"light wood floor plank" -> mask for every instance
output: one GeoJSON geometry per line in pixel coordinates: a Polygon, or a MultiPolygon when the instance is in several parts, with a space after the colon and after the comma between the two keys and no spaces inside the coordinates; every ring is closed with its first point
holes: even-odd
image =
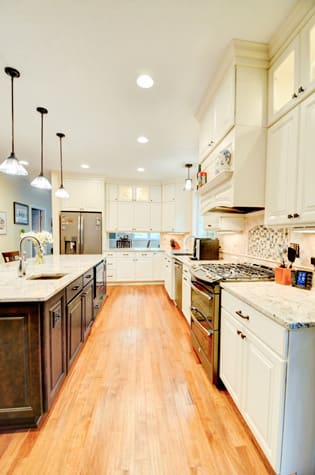
{"type": "Polygon", "coordinates": [[[0,435],[0,473],[18,475],[244,475],[265,475],[273,473],[267,466],[227,393],[219,390],[209,383],[191,347],[189,329],[182,315],[169,300],[162,286],[127,286],[110,288],[108,297],[85,345],[69,374],[50,412],[39,429],[0,435]]]}

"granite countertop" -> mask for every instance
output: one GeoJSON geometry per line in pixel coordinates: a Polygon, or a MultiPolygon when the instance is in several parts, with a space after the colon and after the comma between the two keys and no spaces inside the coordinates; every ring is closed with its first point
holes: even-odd
{"type": "Polygon", "coordinates": [[[315,326],[315,289],[309,290],[300,289],[295,287],[282,285],[274,282],[229,282],[221,283],[221,287],[230,293],[239,298],[279,324],[290,330],[315,326]]]}
{"type": "Polygon", "coordinates": [[[160,248],[148,248],[144,247],[142,248],[109,248],[105,249],[104,253],[112,252],[116,253],[116,252],[120,253],[118,252],[164,252],[164,250],[160,248]]]}
{"type": "Polygon", "coordinates": [[[45,256],[45,260],[43,264],[36,264],[34,259],[27,259],[26,264],[26,276],[22,277],[18,277],[18,270],[19,262],[16,261],[8,263],[0,264],[0,303],[9,302],[46,301],[103,259],[103,255],[52,255],[50,256],[45,256]],[[63,277],[58,279],[38,280],[28,280],[29,276],[48,273],[66,273],[63,277]]]}

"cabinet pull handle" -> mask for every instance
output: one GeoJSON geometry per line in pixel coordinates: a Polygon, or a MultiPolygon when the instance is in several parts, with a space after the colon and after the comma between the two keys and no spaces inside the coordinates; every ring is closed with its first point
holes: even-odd
{"type": "Polygon", "coordinates": [[[209,147],[213,145],[214,143],[213,139],[212,141],[211,139],[210,142],[208,144],[209,147]]]}
{"type": "Polygon", "coordinates": [[[238,329],[236,333],[238,334],[236,335],[241,335],[243,333],[239,330],[238,329]]]}
{"type": "Polygon", "coordinates": [[[246,339],[246,335],[245,334],[241,334],[241,337],[243,340],[246,339]]]}
{"type": "Polygon", "coordinates": [[[71,290],[75,291],[79,289],[81,287],[79,286],[74,286],[74,288],[73,286],[71,290]]]}
{"type": "Polygon", "coordinates": [[[302,93],[306,90],[302,87],[304,86],[300,86],[298,89],[298,93],[302,93]]]}
{"type": "Polygon", "coordinates": [[[186,281],[189,280],[185,277],[182,278],[186,281]]]}
{"type": "Polygon", "coordinates": [[[294,99],[298,97],[298,95],[294,92],[292,95],[292,99],[294,99]]]}
{"type": "Polygon", "coordinates": [[[243,319],[248,320],[251,318],[247,315],[244,315],[241,310],[236,311],[234,312],[242,318],[243,319]]]}
{"type": "Polygon", "coordinates": [[[293,217],[293,215],[291,214],[289,214],[287,215],[288,219],[292,219],[293,217]]]}
{"type": "Polygon", "coordinates": [[[293,218],[297,218],[301,216],[297,213],[294,213],[293,216],[293,218]]]}
{"type": "Polygon", "coordinates": [[[89,279],[93,276],[89,274],[90,275],[88,275],[83,278],[88,279],[89,279]]]}
{"type": "Polygon", "coordinates": [[[52,319],[53,329],[56,326],[61,319],[61,313],[59,312],[53,312],[52,319]]]}

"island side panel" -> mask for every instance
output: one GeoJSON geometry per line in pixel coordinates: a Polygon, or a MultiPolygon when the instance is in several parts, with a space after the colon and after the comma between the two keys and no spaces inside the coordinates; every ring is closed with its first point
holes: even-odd
{"type": "Polygon", "coordinates": [[[43,412],[42,401],[40,323],[40,306],[36,304],[2,304],[0,306],[0,429],[4,430],[36,426],[43,412]]]}

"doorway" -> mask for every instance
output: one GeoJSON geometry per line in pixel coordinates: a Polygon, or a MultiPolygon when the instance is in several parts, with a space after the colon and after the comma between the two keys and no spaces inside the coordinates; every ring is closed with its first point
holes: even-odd
{"type": "MultiPolygon", "coordinates": [[[[31,207],[31,230],[34,232],[40,232],[44,229],[45,225],[45,210],[31,207]]],[[[34,245],[32,243],[32,256],[33,258],[36,254],[34,245]]]]}

